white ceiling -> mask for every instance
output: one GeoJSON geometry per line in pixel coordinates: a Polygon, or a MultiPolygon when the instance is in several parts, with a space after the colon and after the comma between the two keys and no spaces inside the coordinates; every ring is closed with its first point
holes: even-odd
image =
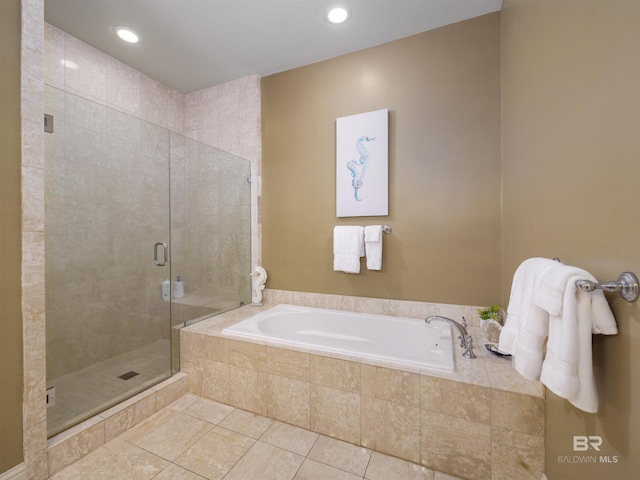
{"type": "Polygon", "coordinates": [[[186,94],[253,74],[264,76],[305,65],[500,10],[503,0],[156,0],[44,0],[46,21],[51,24],[182,93],[186,94]],[[351,11],[351,19],[343,25],[330,25],[323,17],[325,10],[336,3],[348,6],[351,11]],[[129,26],[139,34],[141,41],[137,44],[127,44],[116,37],[112,29],[116,25],[129,26]]]}

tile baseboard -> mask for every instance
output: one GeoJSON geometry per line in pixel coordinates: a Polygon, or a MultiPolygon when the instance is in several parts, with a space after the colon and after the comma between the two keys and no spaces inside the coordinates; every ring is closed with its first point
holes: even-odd
{"type": "Polygon", "coordinates": [[[18,465],[5,472],[0,474],[0,480],[26,480],[26,470],[25,465],[26,464],[22,463],[18,465]]]}

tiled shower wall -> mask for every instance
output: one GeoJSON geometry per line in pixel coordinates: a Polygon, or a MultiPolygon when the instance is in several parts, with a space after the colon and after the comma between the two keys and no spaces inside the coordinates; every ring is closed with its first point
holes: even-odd
{"type": "Polygon", "coordinates": [[[255,76],[184,96],[44,22],[44,0],[22,0],[22,108],[23,178],[22,185],[23,207],[23,255],[22,268],[23,298],[24,404],[23,418],[25,462],[28,479],[42,479],[48,477],[46,426],[46,411],[44,401],[46,378],[45,320],[44,183],[44,136],[42,128],[45,83],[179,133],[184,133],[212,146],[230,150],[252,162],[252,263],[259,264],[261,260],[258,211],[261,171],[259,78],[255,76]],[[212,133],[217,128],[226,128],[224,136],[217,137],[212,133]],[[195,108],[199,101],[208,103],[195,108]],[[205,111],[209,119],[204,123],[205,111]],[[225,142],[231,142],[230,149],[225,142]]]}
{"type": "Polygon", "coordinates": [[[43,79],[44,19],[43,0],[22,0],[21,64],[22,74],[21,84],[22,134],[22,250],[23,363],[24,367],[23,419],[24,459],[28,479],[40,479],[47,478],[46,434],[47,428],[44,392],[46,381],[45,318],[44,259],[44,166],[43,121],[44,90],[43,79]]]}
{"type": "Polygon", "coordinates": [[[250,162],[183,136],[171,133],[171,266],[173,279],[181,275],[186,295],[183,299],[174,301],[171,314],[173,326],[188,320],[238,306],[239,301],[249,302],[251,295],[248,274],[250,270],[250,191],[250,162]]]}
{"type": "Polygon", "coordinates": [[[262,184],[261,102],[260,91],[260,77],[254,75],[186,95],[184,132],[186,136],[246,159],[251,162],[251,215],[252,219],[251,230],[251,255],[253,265],[260,265],[262,260],[261,239],[261,215],[260,208],[262,184]]]}
{"type": "Polygon", "coordinates": [[[52,26],[45,23],[45,83],[147,121],[164,127],[205,144],[233,154],[251,162],[251,256],[253,265],[260,265],[262,256],[260,238],[261,230],[260,210],[261,182],[261,109],[259,76],[253,75],[186,95],[181,94],[52,26]]]}
{"type": "Polygon", "coordinates": [[[185,97],[177,92],[68,34],[48,24],[44,24],[45,37],[44,82],[49,85],[152,123],[180,133],[184,133],[185,97]]]}

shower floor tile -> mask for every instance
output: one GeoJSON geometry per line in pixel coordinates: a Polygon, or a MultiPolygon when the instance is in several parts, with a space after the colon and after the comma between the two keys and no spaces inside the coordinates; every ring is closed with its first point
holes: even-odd
{"type": "Polygon", "coordinates": [[[392,478],[400,480],[459,480],[454,477],[399,459],[341,442],[337,440],[190,394],[187,394],[123,434],[54,475],[50,480],[103,480],[117,478],[172,480],[266,480],[379,480],[392,478]]]}
{"type": "Polygon", "coordinates": [[[47,388],[55,386],[56,392],[55,405],[47,409],[47,424],[48,436],[52,436],[150,386],[170,375],[170,344],[168,340],[159,340],[152,343],[113,358],[47,382],[47,388]],[[133,371],[138,374],[127,379],[118,378],[133,371]]]}

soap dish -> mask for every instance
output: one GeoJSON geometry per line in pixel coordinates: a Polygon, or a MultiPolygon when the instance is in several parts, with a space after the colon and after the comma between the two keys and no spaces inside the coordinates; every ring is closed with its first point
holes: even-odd
{"type": "Polygon", "coordinates": [[[501,352],[494,344],[487,343],[485,346],[488,351],[496,355],[504,358],[507,357],[511,357],[511,355],[506,353],[501,352]]]}

